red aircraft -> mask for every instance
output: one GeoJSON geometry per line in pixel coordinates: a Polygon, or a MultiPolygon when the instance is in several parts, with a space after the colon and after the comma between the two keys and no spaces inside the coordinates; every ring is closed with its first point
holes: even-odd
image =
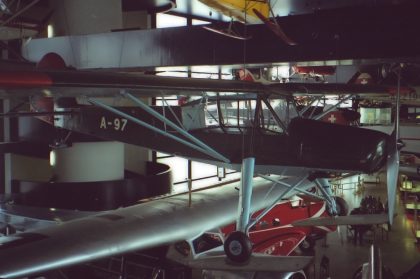
{"type": "MultiPolygon", "coordinates": [[[[253,252],[282,256],[289,256],[298,246],[304,253],[314,248],[315,241],[324,237],[328,233],[336,230],[336,226],[295,227],[290,224],[294,221],[311,218],[324,217],[329,216],[325,201],[307,202],[303,199],[283,201],[279,203],[272,209],[254,226],[250,229],[249,236],[253,244],[253,252]]],[[[336,197],[337,202],[343,210],[340,215],[345,216],[348,212],[348,207],[346,202],[342,198],[336,197]]],[[[227,235],[235,230],[235,224],[231,224],[221,229],[223,235],[227,235]]],[[[252,218],[257,216],[262,212],[260,211],[254,214],[252,218]]]]}

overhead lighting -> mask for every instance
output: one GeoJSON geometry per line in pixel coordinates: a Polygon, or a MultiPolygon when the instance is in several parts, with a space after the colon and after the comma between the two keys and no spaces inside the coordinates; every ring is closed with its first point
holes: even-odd
{"type": "Polygon", "coordinates": [[[51,150],[50,153],[50,166],[53,167],[56,165],[56,154],[55,150],[51,150]]]}
{"type": "Polygon", "coordinates": [[[53,25],[49,24],[47,27],[47,36],[48,38],[52,38],[54,35],[54,30],[53,25]]]}

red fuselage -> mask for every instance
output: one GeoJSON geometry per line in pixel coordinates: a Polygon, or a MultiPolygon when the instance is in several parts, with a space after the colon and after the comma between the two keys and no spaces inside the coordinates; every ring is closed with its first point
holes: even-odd
{"type": "MultiPolygon", "coordinates": [[[[307,236],[315,234],[321,236],[336,229],[335,227],[295,227],[291,225],[292,222],[313,217],[328,216],[326,208],[325,202],[319,202],[304,204],[302,200],[295,201],[286,201],[279,203],[262,218],[250,231],[249,235],[250,239],[253,244],[253,251],[255,252],[281,256],[288,256],[307,236]]],[[[221,229],[222,233],[226,236],[235,230],[235,224],[231,224],[221,229]]],[[[260,212],[253,213],[252,218],[255,218],[260,212]]]]}

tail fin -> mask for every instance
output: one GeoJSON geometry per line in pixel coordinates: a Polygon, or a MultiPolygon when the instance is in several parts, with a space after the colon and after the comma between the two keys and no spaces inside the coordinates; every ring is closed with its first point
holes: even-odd
{"type": "Polygon", "coordinates": [[[278,23],[274,17],[272,21],[266,17],[257,10],[253,8],[253,11],[258,18],[277,36],[284,42],[288,45],[292,46],[297,45],[297,43],[289,37],[287,36],[278,23]]]}

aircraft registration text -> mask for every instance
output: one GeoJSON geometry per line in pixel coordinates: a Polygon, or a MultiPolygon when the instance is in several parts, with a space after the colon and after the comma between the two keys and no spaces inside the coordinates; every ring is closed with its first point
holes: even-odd
{"type": "Polygon", "coordinates": [[[113,129],[117,131],[124,131],[125,128],[127,123],[127,119],[123,118],[116,118],[109,120],[109,119],[107,120],[105,116],[102,116],[101,118],[100,125],[100,129],[113,129]]]}

